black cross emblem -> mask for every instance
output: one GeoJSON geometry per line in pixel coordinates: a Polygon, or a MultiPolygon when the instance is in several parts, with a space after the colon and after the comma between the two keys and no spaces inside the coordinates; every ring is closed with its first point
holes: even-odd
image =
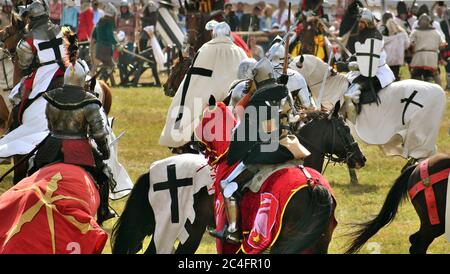
{"type": "Polygon", "coordinates": [[[40,51],[47,49],[53,49],[55,55],[55,59],[57,60],[61,60],[62,58],[59,46],[63,44],[63,40],[60,36],[60,38],[54,38],[48,41],[39,43],[38,46],[40,51]]]}
{"type": "Polygon", "coordinates": [[[193,75],[198,75],[207,77],[211,77],[213,71],[211,70],[198,67],[194,67],[195,62],[198,56],[198,51],[194,58],[190,67],[187,72],[185,81],[184,81],[181,100],[180,104],[180,108],[179,112],[175,121],[174,129],[178,129],[180,125],[180,122],[183,116],[183,105],[184,107],[187,92],[190,82],[192,74],[193,75]]]}
{"type": "Polygon", "coordinates": [[[193,179],[189,178],[177,179],[176,176],[176,168],[175,164],[167,165],[167,171],[168,181],[159,183],[153,185],[154,192],[169,189],[171,198],[171,219],[172,223],[179,223],[179,216],[178,193],[178,188],[181,187],[193,185],[193,179]]]}
{"type": "Polygon", "coordinates": [[[356,56],[369,56],[369,77],[373,76],[372,73],[372,69],[373,59],[376,58],[380,59],[380,55],[376,54],[373,54],[374,48],[374,39],[371,39],[370,42],[370,52],[368,53],[356,53],[356,56]]]}
{"type": "Polygon", "coordinates": [[[415,90],[414,90],[412,94],[411,94],[409,98],[407,98],[401,99],[401,103],[405,103],[405,104],[402,115],[402,124],[405,125],[404,117],[407,109],[408,107],[411,103],[416,105],[420,107],[421,108],[423,108],[423,105],[417,102],[413,101],[413,99],[416,95],[419,92],[415,90]]]}

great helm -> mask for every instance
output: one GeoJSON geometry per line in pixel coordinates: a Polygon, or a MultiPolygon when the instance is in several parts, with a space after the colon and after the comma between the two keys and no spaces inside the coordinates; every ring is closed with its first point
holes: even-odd
{"type": "Polygon", "coordinates": [[[268,80],[274,80],[275,78],[274,71],[273,67],[271,63],[268,59],[264,57],[255,64],[253,70],[252,69],[253,78],[257,86],[258,86],[262,83],[268,80]]]}
{"type": "Polygon", "coordinates": [[[78,59],[75,63],[75,64],[70,63],[66,69],[64,76],[64,85],[68,85],[75,86],[84,87],[86,81],[86,77],[89,71],[87,67],[87,64],[82,60],[78,59]]]}
{"type": "Polygon", "coordinates": [[[225,22],[220,22],[214,27],[212,36],[213,38],[220,37],[230,37],[231,35],[231,29],[229,25],[225,22]]]}
{"type": "Polygon", "coordinates": [[[270,60],[273,66],[278,66],[284,63],[285,51],[285,46],[277,42],[272,45],[268,52],[268,57],[270,60]]]}
{"type": "Polygon", "coordinates": [[[371,10],[367,8],[364,8],[360,9],[360,21],[367,23],[369,25],[375,25],[374,18],[374,16],[371,10]]]}
{"type": "Polygon", "coordinates": [[[32,3],[25,6],[18,6],[19,12],[18,16],[22,17],[26,15],[27,16],[31,19],[36,18],[42,16],[49,15],[49,8],[50,8],[49,4],[47,0],[37,0],[32,2],[32,3]]]}
{"type": "Polygon", "coordinates": [[[239,79],[252,79],[253,77],[252,71],[254,67],[257,62],[254,58],[245,58],[245,59],[241,61],[238,68],[237,77],[239,79]]]}

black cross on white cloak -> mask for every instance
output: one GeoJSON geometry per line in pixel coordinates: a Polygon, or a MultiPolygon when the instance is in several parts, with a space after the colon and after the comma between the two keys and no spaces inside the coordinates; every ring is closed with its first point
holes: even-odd
{"type": "Polygon", "coordinates": [[[63,44],[63,40],[61,36],[60,38],[52,38],[51,40],[39,43],[38,46],[41,51],[48,49],[53,49],[54,54],[55,56],[55,60],[61,60],[62,58],[61,52],[59,46],[63,44]]]}
{"type": "Polygon", "coordinates": [[[213,72],[212,70],[207,69],[198,67],[194,67],[199,52],[198,51],[194,58],[191,65],[188,70],[186,76],[183,86],[181,99],[179,112],[175,121],[174,129],[178,129],[180,125],[180,122],[183,116],[183,109],[188,89],[192,75],[198,75],[207,77],[211,77],[213,72]]]}
{"type": "Polygon", "coordinates": [[[401,99],[401,103],[405,103],[405,104],[402,115],[402,124],[405,125],[405,123],[404,119],[406,111],[409,105],[412,104],[419,106],[421,108],[423,108],[423,105],[417,102],[413,101],[413,99],[416,95],[419,92],[415,90],[414,90],[412,94],[407,98],[401,99]]]}
{"type": "Polygon", "coordinates": [[[159,183],[153,185],[154,192],[160,191],[168,189],[170,193],[171,199],[171,219],[172,223],[179,223],[179,213],[178,192],[178,188],[193,185],[193,179],[189,178],[177,179],[176,176],[176,165],[172,164],[167,166],[167,175],[168,181],[159,183]]]}

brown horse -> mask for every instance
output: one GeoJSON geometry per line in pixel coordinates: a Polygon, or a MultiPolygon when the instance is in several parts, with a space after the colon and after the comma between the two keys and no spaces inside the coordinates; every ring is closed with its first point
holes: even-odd
{"type": "MultiPolygon", "coordinates": [[[[17,63],[18,62],[14,62],[16,46],[23,36],[25,27],[25,23],[14,15],[12,15],[11,23],[6,27],[0,31],[0,42],[1,42],[5,57],[6,59],[6,55],[12,56],[13,62],[14,67],[13,80],[12,86],[16,85],[20,80],[22,76],[21,71],[17,63]]],[[[2,130],[7,130],[11,122],[10,119],[10,113],[6,103],[3,99],[3,97],[0,97],[0,123],[3,123],[4,129],[2,130]]]]}
{"type": "Polygon", "coordinates": [[[427,159],[428,165],[419,166],[422,164],[408,167],[397,179],[389,192],[380,212],[374,219],[365,223],[359,225],[361,228],[352,234],[355,236],[346,253],[355,253],[372,237],[382,228],[394,220],[400,203],[409,195],[413,205],[420,219],[420,230],[409,237],[411,245],[409,252],[413,254],[425,254],[428,248],[434,239],[444,234],[445,230],[446,197],[450,167],[450,156],[445,154],[438,154],[427,159]],[[430,196],[435,198],[434,206],[430,196]]]}
{"type": "Polygon", "coordinates": [[[182,81],[190,66],[195,54],[201,46],[211,39],[211,33],[205,30],[205,24],[213,17],[206,13],[198,11],[198,10],[195,6],[186,4],[186,17],[187,39],[187,48],[185,53],[179,51],[179,60],[174,65],[166,82],[163,86],[165,94],[170,97],[173,97],[182,81]]]}

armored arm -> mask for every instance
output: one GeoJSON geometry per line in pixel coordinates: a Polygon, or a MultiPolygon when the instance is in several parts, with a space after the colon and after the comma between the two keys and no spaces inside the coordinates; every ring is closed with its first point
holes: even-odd
{"type": "Polygon", "coordinates": [[[102,117],[100,107],[98,104],[89,104],[84,107],[85,117],[88,123],[89,127],[89,133],[90,137],[94,139],[102,156],[103,160],[109,159],[110,155],[110,151],[109,146],[107,141],[107,137],[108,133],[106,129],[106,126],[102,117]]]}
{"type": "Polygon", "coordinates": [[[33,52],[33,48],[32,47],[26,40],[23,39],[19,41],[19,42],[16,50],[18,59],[19,67],[22,71],[23,76],[24,75],[29,75],[32,69],[32,64],[35,56],[33,52]]]}

